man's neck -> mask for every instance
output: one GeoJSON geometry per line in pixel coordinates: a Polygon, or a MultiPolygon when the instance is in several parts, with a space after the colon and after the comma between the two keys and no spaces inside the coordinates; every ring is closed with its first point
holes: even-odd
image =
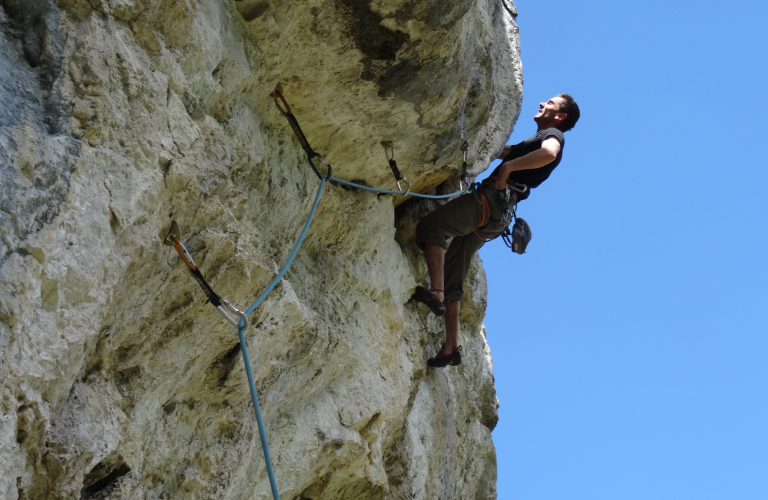
{"type": "Polygon", "coordinates": [[[546,122],[537,122],[537,132],[539,132],[545,130],[549,128],[557,128],[555,122],[553,121],[548,121],[546,122]]]}

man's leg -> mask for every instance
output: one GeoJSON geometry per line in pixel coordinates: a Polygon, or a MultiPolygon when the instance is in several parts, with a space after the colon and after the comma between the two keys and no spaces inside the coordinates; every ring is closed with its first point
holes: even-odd
{"type": "Polygon", "coordinates": [[[435,358],[439,359],[454,352],[458,344],[460,301],[464,294],[463,284],[471,265],[472,258],[483,245],[485,240],[479,237],[474,232],[467,235],[454,238],[445,256],[445,264],[444,268],[445,278],[445,288],[446,312],[445,317],[446,339],[443,347],[435,358]]]}
{"type": "Polygon", "coordinates": [[[424,254],[432,288],[435,294],[439,297],[440,301],[444,301],[444,259],[446,251],[441,245],[430,243],[424,243],[424,254]]]}
{"type": "Polygon", "coordinates": [[[446,304],[445,324],[446,330],[446,338],[442,351],[435,357],[439,358],[454,352],[458,345],[459,314],[460,312],[460,301],[450,302],[446,304]]]}
{"type": "MultiPolygon", "coordinates": [[[[482,216],[479,209],[474,213],[477,221],[473,228],[459,234],[455,234],[445,254],[440,255],[443,259],[443,272],[439,276],[442,280],[444,291],[446,339],[442,349],[434,359],[440,359],[453,353],[458,346],[458,340],[460,301],[464,294],[463,286],[471,264],[472,258],[484,244],[487,238],[497,237],[503,229],[495,221],[502,220],[505,203],[501,194],[494,190],[481,187],[485,192],[488,198],[491,218],[491,224],[483,228],[494,228],[490,231],[478,228],[479,220],[482,216]]],[[[430,278],[433,279],[433,273],[430,266],[430,278]]],[[[428,268],[430,263],[427,257],[428,268]]],[[[479,203],[474,207],[480,207],[479,203]]]]}
{"type": "Polygon", "coordinates": [[[431,286],[441,301],[444,301],[444,270],[446,250],[450,238],[470,233],[476,229],[481,219],[481,204],[473,194],[465,194],[441,206],[423,218],[416,227],[416,243],[421,247],[424,253],[431,286]]]}

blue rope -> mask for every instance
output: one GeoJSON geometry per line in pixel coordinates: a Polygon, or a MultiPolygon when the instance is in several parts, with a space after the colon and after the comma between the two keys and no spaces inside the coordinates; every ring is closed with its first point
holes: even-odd
{"type": "MultiPolygon", "coordinates": [[[[244,322],[240,320],[238,330],[243,358],[250,389],[251,397],[257,422],[271,488],[274,499],[279,500],[279,494],[274,474],[262,418],[252,372],[244,331],[244,322]]],[[[296,256],[301,245],[307,233],[321,197],[327,178],[322,178],[308,218],[295,246],[287,261],[278,274],[251,306],[244,312],[246,316],[252,313],[261,303],[282,278],[287,271],[296,256]]]]}
{"type": "Polygon", "coordinates": [[[274,279],[248,309],[244,311],[246,315],[250,315],[261,303],[281,279],[288,269],[296,256],[309,228],[315,212],[319,203],[326,180],[323,176],[319,188],[308,218],[295,246],[286,263],[274,279]]]}
{"type": "MultiPolygon", "coordinates": [[[[287,261],[277,275],[251,305],[243,312],[246,316],[250,315],[263,301],[280,281],[286,273],[296,256],[307,233],[321,198],[325,184],[329,180],[352,187],[383,194],[410,195],[423,198],[436,199],[449,198],[466,192],[460,191],[445,195],[431,195],[373,188],[357,184],[334,177],[322,177],[315,199],[304,227],[287,261]]],[[[273,469],[257,395],[244,332],[244,323],[241,319],[238,325],[239,338],[253,406],[257,422],[271,488],[274,499],[279,500],[279,495],[273,469]]]]}
{"type": "Polygon", "coordinates": [[[259,405],[247,348],[242,321],[238,328],[241,348],[251,394],[252,401],[258,425],[259,433],[261,441],[271,488],[274,500],[279,500],[279,495],[273,470],[264,428],[259,405]]]}
{"type": "Polygon", "coordinates": [[[431,199],[441,199],[448,198],[463,194],[468,191],[461,190],[453,193],[442,195],[430,195],[418,193],[373,188],[366,186],[354,183],[335,177],[331,177],[330,180],[344,185],[369,191],[384,194],[408,195],[416,197],[431,199]]]}

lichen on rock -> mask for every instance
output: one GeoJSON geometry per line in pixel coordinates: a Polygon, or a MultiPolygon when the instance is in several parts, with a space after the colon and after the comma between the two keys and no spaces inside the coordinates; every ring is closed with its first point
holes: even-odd
{"type": "MultiPolygon", "coordinates": [[[[284,264],[309,212],[318,183],[294,135],[268,95],[280,83],[312,146],[331,164],[337,177],[388,188],[393,185],[381,141],[395,142],[399,167],[418,191],[455,191],[464,142],[469,145],[472,175],[482,170],[504,143],[520,110],[522,78],[515,20],[498,1],[427,2],[339,0],[334,2],[169,0],[0,0],[0,475],[0,498],[272,498],[235,330],[210,306],[176,254],[161,243],[173,219],[184,228],[184,243],[216,292],[244,310],[284,264]]],[[[424,364],[441,343],[443,322],[409,299],[415,286],[425,280],[423,259],[412,241],[415,224],[436,202],[389,197],[328,184],[304,244],[286,276],[251,317],[247,338],[280,494],[285,499],[495,498],[495,453],[490,434],[498,418],[491,359],[484,332],[485,278],[479,258],[475,259],[462,308],[460,340],[466,359],[460,367],[434,371],[424,364]]]]}

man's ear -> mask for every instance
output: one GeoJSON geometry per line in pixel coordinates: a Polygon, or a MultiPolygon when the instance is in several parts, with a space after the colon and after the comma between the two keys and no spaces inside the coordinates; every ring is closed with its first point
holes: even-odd
{"type": "Polygon", "coordinates": [[[567,113],[558,112],[553,118],[559,122],[561,122],[567,118],[567,113]]]}

